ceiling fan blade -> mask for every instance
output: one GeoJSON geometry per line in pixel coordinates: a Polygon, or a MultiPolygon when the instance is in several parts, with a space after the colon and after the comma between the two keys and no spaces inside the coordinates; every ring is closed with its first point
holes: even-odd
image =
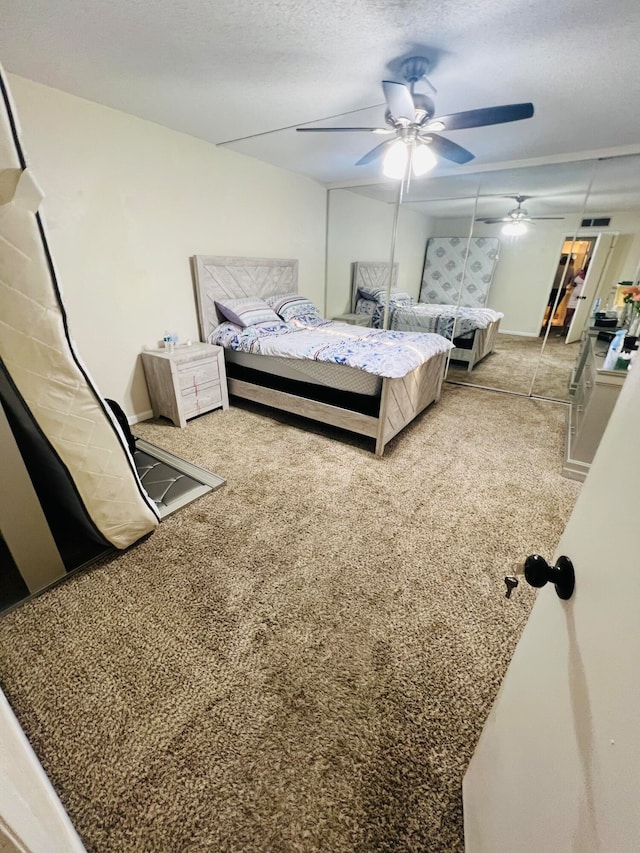
{"type": "Polygon", "coordinates": [[[437,155],[457,163],[462,164],[466,163],[475,158],[474,155],[469,151],[456,143],[435,134],[429,134],[424,141],[429,143],[437,155]]]}
{"type": "MultiPolygon", "coordinates": [[[[286,130],[298,129],[298,126],[294,124],[270,130],[260,132],[237,138],[225,140],[215,144],[218,146],[228,145],[256,138],[286,130]]],[[[370,106],[316,119],[311,122],[303,122],[297,124],[308,124],[331,120],[355,113],[366,111],[383,106],[385,104],[375,104],[370,106]]]]}
{"type": "Polygon", "coordinates": [[[494,197],[499,198],[512,199],[520,203],[533,198],[537,198],[537,196],[531,196],[515,194],[507,194],[503,192],[481,192],[480,195],[481,198],[485,198],[494,197]]]}
{"type": "Polygon", "coordinates": [[[382,81],[382,86],[386,101],[392,116],[397,119],[403,118],[412,123],[415,118],[415,106],[409,90],[405,85],[391,81],[382,81]]]}
{"type": "Polygon", "coordinates": [[[485,224],[496,224],[510,221],[509,219],[501,218],[477,218],[476,221],[481,222],[485,224]]]}
{"type": "Polygon", "coordinates": [[[565,217],[557,216],[548,216],[550,217],[544,216],[533,216],[528,218],[531,220],[563,220],[564,218],[565,217]]]}
{"type": "MultiPolygon", "coordinates": [[[[477,127],[521,120],[532,117],[534,113],[533,103],[523,103],[478,109],[456,113],[445,116],[434,117],[431,121],[439,123],[438,127],[447,131],[477,127]],[[444,124],[444,128],[439,126],[444,124]]],[[[424,128],[429,129],[429,121],[424,128]]]]}
{"type": "Polygon", "coordinates": [[[397,140],[394,138],[385,141],[372,149],[358,161],[355,165],[365,165],[382,156],[386,153],[386,150],[397,140]]]}
{"type": "Polygon", "coordinates": [[[387,134],[388,133],[395,133],[394,128],[366,127],[331,127],[317,128],[297,127],[296,132],[363,132],[361,131],[387,134]]]}

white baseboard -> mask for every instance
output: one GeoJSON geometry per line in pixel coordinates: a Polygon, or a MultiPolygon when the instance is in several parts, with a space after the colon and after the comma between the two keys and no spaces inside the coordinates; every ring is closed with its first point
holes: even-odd
{"type": "Polygon", "coordinates": [[[534,332],[527,333],[520,331],[515,331],[499,328],[499,334],[508,334],[514,336],[531,337],[532,339],[540,336],[534,332]]]}
{"type": "Polygon", "coordinates": [[[152,409],[142,413],[127,416],[127,420],[129,425],[133,425],[137,423],[151,419],[154,417],[152,409]]]}

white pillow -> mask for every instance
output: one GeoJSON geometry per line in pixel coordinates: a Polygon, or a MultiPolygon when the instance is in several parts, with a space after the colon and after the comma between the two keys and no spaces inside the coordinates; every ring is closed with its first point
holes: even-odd
{"type": "MultiPolygon", "coordinates": [[[[387,288],[369,288],[365,286],[359,285],[358,290],[362,297],[384,304],[386,301],[387,288]]],[[[404,306],[413,304],[413,299],[409,294],[403,291],[392,289],[390,295],[390,304],[404,306]]]]}
{"type": "Polygon", "coordinates": [[[323,319],[319,310],[311,300],[294,292],[290,293],[276,295],[267,298],[267,302],[285,323],[300,317],[313,317],[323,319]]]}
{"type": "Polygon", "coordinates": [[[232,299],[215,300],[215,305],[218,311],[229,321],[244,328],[261,323],[270,322],[280,323],[280,318],[265,301],[254,297],[245,297],[232,299]]]}

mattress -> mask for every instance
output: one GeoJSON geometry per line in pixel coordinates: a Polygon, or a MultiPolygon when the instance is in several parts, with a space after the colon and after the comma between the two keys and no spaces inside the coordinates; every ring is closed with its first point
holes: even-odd
{"type": "Polygon", "coordinates": [[[380,377],[352,367],[309,360],[260,355],[229,350],[225,350],[225,360],[230,363],[290,380],[303,382],[362,395],[375,396],[380,392],[382,381],[380,377]]]}
{"type": "Polygon", "coordinates": [[[31,477],[50,490],[56,513],[63,514],[66,500],[87,536],[121,549],[129,546],[156,528],[159,518],[154,504],[143,488],[120,426],[93,382],[72,341],[39,206],[42,195],[25,158],[19,138],[19,128],[3,72],[0,67],[0,362],[2,369],[2,402],[31,477]]]}
{"type": "Polygon", "coordinates": [[[419,299],[423,303],[438,303],[449,304],[453,303],[470,308],[482,308],[487,305],[488,297],[499,252],[499,242],[498,238],[476,237],[469,239],[458,237],[433,237],[428,240],[419,299]]]}

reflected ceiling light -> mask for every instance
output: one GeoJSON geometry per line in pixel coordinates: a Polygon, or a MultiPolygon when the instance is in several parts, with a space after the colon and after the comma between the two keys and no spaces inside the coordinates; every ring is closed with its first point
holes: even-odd
{"type": "Polygon", "coordinates": [[[505,224],[502,229],[502,233],[506,236],[521,236],[527,232],[527,228],[524,222],[520,221],[513,221],[505,224]]]}
{"type": "Polygon", "coordinates": [[[417,178],[436,166],[437,158],[432,149],[426,144],[412,140],[398,139],[391,144],[384,158],[383,165],[383,172],[386,177],[397,179],[402,179],[406,173],[410,154],[411,152],[411,167],[413,173],[417,178]]]}

